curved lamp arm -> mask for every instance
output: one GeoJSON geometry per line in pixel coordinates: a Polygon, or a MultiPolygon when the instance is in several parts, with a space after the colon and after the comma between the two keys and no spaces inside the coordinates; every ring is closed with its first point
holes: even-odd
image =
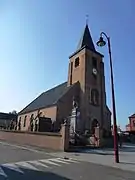
{"type": "Polygon", "coordinates": [[[106,33],[102,32],[100,34],[101,38],[103,34],[107,39],[109,39],[109,38],[106,33]]]}
{"type": "MultiPolygon", "coordinates": [[[[108,47],[110,56],[111,56],[111,48],[110,41],[110,37],[108,36],[107,35],[105,32],[101,32],[100,35],[102,38],[103,34],[106,38],[108,43],[108,47]]],[[[112,60],[112,57],[111,58],[112,60]]]]}

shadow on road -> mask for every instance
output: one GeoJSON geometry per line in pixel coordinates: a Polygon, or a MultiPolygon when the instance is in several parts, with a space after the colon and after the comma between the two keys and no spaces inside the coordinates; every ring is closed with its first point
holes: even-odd
{"type": "Polygon", "coordinates": [[[130,165],[135,165],[135,162],[124,162],[124,161],[119,163],[123,164],[127,165],[125,164],[130,165]]]}
{"type": "Polygon", "coordinates": [[[6,180],[4,179],[13,180],[18,180],[16,179],[21,180],[31,180],[29,179],[36,180],[72,180],[65,177],[59,175],[52,172],[44,171],[38,171],[25,169],[21,168],[21,169],[23,172],[24,173],[17,172],[13,170],[5,168],[3,168],[4,171],[6,176],[0,175],[0,180],[6,180]]]}
{"type": "Polygon", "coordinates": [[[107,152],[99,150],[92,150],[94,151],[90,150],[84,151],[85,150],[76,152],[76,154],[74,155],[78,156],[79,156],[80,152],[81,153],[90,154],[105,155],[113,155],[115,153],[111,152],[107,152]],[[79,154],[77,154],[78,152],[79,154]]]}
{"type": "MultiPolygon", "coordinates": [[[[112,148],[77,148],[73,151],[77,154],[75,154],[76,156],[80,156],[78,155],[81,153],[91,154],[104,155],[114,155],[114,149],[112,148]],[[79,153],[79,154],[78,154],[76,153],[79,153]]],[[[119,151],[122,152],[135,152],[135,145],[124,145],[120,148],[119,146],[119,151]]]]}
{"type": "Polygon", "coordinates": [[[106,149],[92,148],[85,148],[87,149],[83,148],[76,148],[75,150],[70,153],[75,153],[76,156],[80,156],[78,155],[83,153],[84,154],[90,154],[105,155],[113,155],[114,153],[112,149],[106,149]]]}

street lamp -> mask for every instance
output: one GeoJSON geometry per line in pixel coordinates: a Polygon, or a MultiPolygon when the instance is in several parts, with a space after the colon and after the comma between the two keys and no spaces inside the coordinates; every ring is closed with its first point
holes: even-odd
{"type": "Polygon", "coordinates": [[[102,32],[101,31],[99,41],[97,42],[97,46],[100,46],[101,47],[106,45],[106,43],[103,38],[103,34],[106,37],[108,45],[109,56],[110,62],[111,83],[112,99],[113,116],[113,120],[114,132],[114,146],[115,158],[115,162],[118,163],[119,163],[119,157],[118,142],[117,129],[116,114],[115,99],[114,87],[113,72],[112,60],[111,49],[110,41],[110,37],[107,36],[106,33],[102,32]]]}

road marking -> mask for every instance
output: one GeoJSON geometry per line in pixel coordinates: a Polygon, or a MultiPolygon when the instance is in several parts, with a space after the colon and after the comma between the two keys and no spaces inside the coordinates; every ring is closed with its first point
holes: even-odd
{"type": "Polygon", "coordinates": [[[20,166],[30,169],[34,170],[39,171],[37,168],[26,162],[19,162],[14,164],[18,166],[20,167],[20,166]]]}
{"type": "Polygon", "coordinates": [[[59,159],[50,159],[48,160],[52,161],[65,164],[70,164],[67,162],[65,162],[59,159]]]}
{"type": "Polygon", "coordinates": [[[7,179],[8,175],[4,172],[3,168],[10,169],[23,174],[26,172],[22,170],[22,168],[29,169],[31,169],[35,171],[40,171],[40,167],[38,168],[34,166],[41,166],[47,168],[51,168],[50,166],[46,165],[46,164],[58,166],[62,166],[59,164],[58,163],[68,164],[73,163],[78,163],[77,160],[71,159],[57,158],[53,158],[51,159],[44,159],[38,160],[28,161],[24,161],[12,163],[6,163],[1,165],[0,168],[0,175],[6,177],[7,179]]]}
{"type": "Polygon", "coordinates": [[[57,158],[57,159],[67,162],[79,163],[77,160],[73,159],[67,159],[61,158],[57,158]]]}
{"type": "Polygon", "coordinates": [[[39,166],[44,166],[42,167],[50,168],[50,167],[38,161],[29,161],[29,163],[39,166]]]}
{"type": "Polygon", "coordinates": [[[47,163],[53,165],[60,166],[62,166],[58,164],[53,162],[49,161],[49,158],[48,160],[44,159],[45,160],[39,160],[40,162],[47,163]]]}
{"type": "Polygon", "coordinates": [[[8,163],[5,164],[2,165],[2,166],[9,169],[19,172],[23,174],[25,173],[14,164],[8,163]]]}
{"type": "Polygon", "coordinates": [[[3,177],[8,177],[5,173],[3,169],[0,167],[0,175],[5,176],[3,177]]]}

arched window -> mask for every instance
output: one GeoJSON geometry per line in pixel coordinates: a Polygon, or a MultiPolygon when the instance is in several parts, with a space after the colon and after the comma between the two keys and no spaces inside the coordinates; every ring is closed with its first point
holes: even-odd
{"type": "Polygon", "coordinates": [[[79,66],[79,58],[78,56],[75,60],[75,68],[79,66]]]}
{"type": "Polygon", "coordinates": [[[31,119],[35,118],[34,117],[34,114],[31,114],[31,119]]]}
{"type": "Polygon", "coordinates": [[[21,117],[19,117],[19,123],[21,123],[21,117]]]}
{"type": "Polygon", "coordinates": [[[94,68],[97,68],[97,60],[94,56],[92,59],[92,64],[94,68]]]}
{"type": "Polygon", "coordinates": [[[135,128],[135,120],[133,120],[133,125],[135,128]]]}
{"type": "Polygon", "coordinates": [[[24,127],[26,126],[27,114],[24,118],[23,128],[24,127]]]}
{"type": "Polygon", "coordinates": [[[18,130],[21,130],[21,117],[19,117],[18,128],[18,130]]]}
{"type": "Polygon", "coordinates": [[[30,123],[32,123],[34,119],[34,114],[31,114],[30,121],[30,123]]]}
{"type": "Polygon", "coordinates": [[[97,89],[92,89],[91,92],[91,103],[94,105],[99,105],[99,93],[97,89]]]}

